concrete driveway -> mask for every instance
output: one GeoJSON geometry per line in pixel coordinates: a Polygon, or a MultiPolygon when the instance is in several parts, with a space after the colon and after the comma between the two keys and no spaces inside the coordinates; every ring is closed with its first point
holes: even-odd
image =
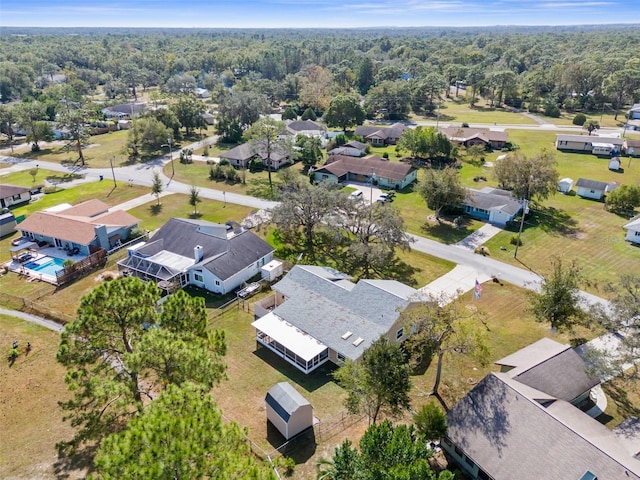
{"type": "Polygon", "coordinates": [[[454,300],[458,296],[475,288],[476,282],[482,283],[492,278],[485,273],[479,272],[473,267],[462,265],[457,265],[454,269],[425,286],[419,289],[420,294],[434,298],[442,299],[445,304],[454,300]]]}
{"type": "Polygon", "coordinates": [[[368,183],[352,182],[348,182],[343,184],[345,186],[351,187],[363,192],[363,200],[368,203],[375,202],[380,195],[385,192],[376,186],[372,186],[368,183]]]}

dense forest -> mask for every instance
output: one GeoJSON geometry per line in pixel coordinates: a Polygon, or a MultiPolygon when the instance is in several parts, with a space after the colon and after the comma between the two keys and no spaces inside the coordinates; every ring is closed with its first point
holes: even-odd
{"type": "MultiPolygon", "coordinates": [[[[45,113],[35,120],[55,120],[65,102],[92,102],[88,108],[100,114],[94,103],[117,103],[133,99],[150,88],[166,97],[193,93],[198,86],[211,91],[211,103],[221,105],[222,134],[246,127],[260,114],[286,105],[298,116],[308,109],[321,116],[337,95],[357,96],[370,119],[377,115],[393,120],[406,118],[409,114],[432,115],[443,95],[465,95],[472,106],[480,95],[493,107],[508,106],[559,117],[561,111],[602,111],[609,108],[617,115],[640,97],[640,29],[629,26],[589,27],[533,27],[374,29],[247,30],[73,29],[4,28],[0,40],[0,100],[4,103],[42,102],[45,113]],[[231,118],[224,118],[224,111],[235,111],[231,118]],[[248,105],[257,112],[241,112],[248,105]]],[[[167,128],[177,132],[175,118],[160,118],[167,128]]],[[[4,108],[3,131],[11,117],[4,108]]]]}

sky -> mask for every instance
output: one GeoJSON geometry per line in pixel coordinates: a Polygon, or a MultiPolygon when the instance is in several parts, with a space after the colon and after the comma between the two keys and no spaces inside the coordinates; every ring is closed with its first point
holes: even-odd
{"type": "Polygon", "coordinates": [[[640,24],[640,0],[223,0],[131,0],[125,1],[103,0],[99,2],[84,0],[0,0],[0,26],[87,27],[152,27],[175,28],[313,28],[454,26],[535,25],[578,25],[630,23],[640,24]]]}

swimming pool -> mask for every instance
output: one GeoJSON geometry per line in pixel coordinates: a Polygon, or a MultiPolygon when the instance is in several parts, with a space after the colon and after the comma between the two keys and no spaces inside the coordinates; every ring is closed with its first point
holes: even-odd
{"type": "Polygon", "coordinates": [[[51,257],[44,257],[35,261],[24,264],[24,267],[40,274],[47,275],[56,278],[56,272],[63,269],[63,264],[64,260],[62,259],[51,257]]]}

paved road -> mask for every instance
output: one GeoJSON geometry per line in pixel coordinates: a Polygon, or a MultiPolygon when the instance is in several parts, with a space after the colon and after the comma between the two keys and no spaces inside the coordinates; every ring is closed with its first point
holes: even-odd
{"type": "Polygon", "coordinates": [[[60,332],[64,330],[63,326],[57,323],[47,319],[34,315],[26,313],[19,311],[0,308],[0,314],[14,317],[22,319],[29,322],[37,324],[53,331],[60,332]]]}
{"type": "MultiPolygon", "coordinates": [[[[416,235],[409,235],[414,241],[412,248],[439,258],[448,260],[457,264],[473,268],[478,272],[521,287],[537,291],[540,287],[541,277],[534,272],[498,261],[490,257],[486,257],[461,248],[454,245],[447,245],[416,235]]],[[[162,173],[162,167],[170,161],[169,154],[149,162],[114,169],[116,180],[150,187],[152,183],[152,174],[154,170],[159,172],[165,185],[165,191],[185,194],[189,194],[191,186],[173,181],[162,173]]],[[[33,168],[37,162],[41,167],[57,171],[82,173],[88,176],[95,177],[104,176],[104,181],[108,181],[112,174],[110,169],[71,167],[65,166],[55,163],[6,157],[0,157],[0,161],[15,163],[10,169],[21,170],[33,168]]],[[[278,203],[245,195],[208,188],[199,187],[200,197],[247,206],[258,209],[271,209],[278,203]]],[[[585,304],[598,303],[607,305],[605,299],[583,292],[585,304]]],[[[212,139],[206,139],[197,144],[213,141],[212,139]]],[[[189,148],[197,148],[195,144],[189,148]]],[[[536,127],[527,126],[532,130],[536,127]]]]}

